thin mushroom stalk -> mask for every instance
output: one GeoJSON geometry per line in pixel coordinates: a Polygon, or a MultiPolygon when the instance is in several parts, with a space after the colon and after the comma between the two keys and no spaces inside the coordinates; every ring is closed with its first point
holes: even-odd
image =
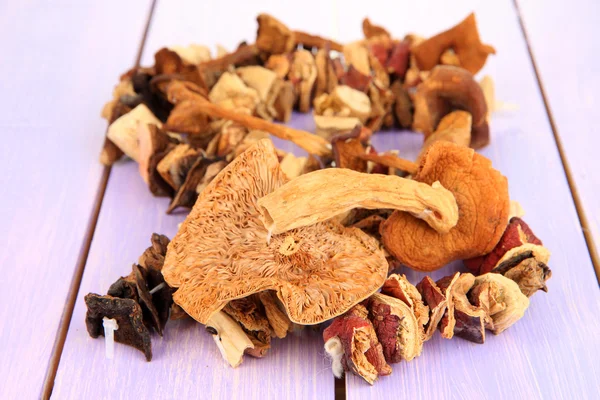
{"type": "Polygon", "coordinates": [[[311,154],[322,156],[327,156],[331,154],[331,144],[323,138],[306,131],[300,130],[277,124],[258,118],[248,115],[235,112],[211,103],[205,100],[196,99],[193,104],[199,109],[197,110],[211,116],[230,120],[238,123],[249,129],[263,130],[279,138],[291,141],[311,154]]]}
{"type": "Polygon", "coordinates": [[[368,154],[357,154],[358,159],[359,158],[367,161],[371,161],[389,167],[395,168],[399,170],[407,172],[412,175],[416,173],[418,169],[418,164],[413,162],[396,156],[392,154],[368,154]]]}
{"type": "Polygon", "coordinates": [[[409,212],[414,216],[423,220],[439,233],[446,233],[458,223],[458,207],[453,194],[438,182],[429,185],[396,176],[373,174],[366,174],[343,168],[331,168],[309,173],[294,179],[257,201],[266,228],[273,234],[279,234],[293,229],[316,224],[355,208],[378,209],[392,209],[409,212]]]}

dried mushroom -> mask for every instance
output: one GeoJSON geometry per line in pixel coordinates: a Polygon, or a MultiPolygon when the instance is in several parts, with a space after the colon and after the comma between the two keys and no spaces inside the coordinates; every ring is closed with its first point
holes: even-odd
{"type": "Polygon", "coordinates": [[[319,136],[327,140],[333,141],[336,136],[347,134],[351,132],[356,126],[361,124],[361,122],[358,118],[352,117],[328,116],[314,115],[315,127],[316,129],[315,133],[319,136]]]}
{"type": "Polygon", "coordinates": [[[177,145],[163,157],[157,165],[156,170],[160,175],[173,189],[178,190],[184,182],[189,171],[200,156],[199,152],[186,144],[177,145]]]}
{"type": "Polygon", "coordinates": [[[234,368],[238,366],[242,363],[244,354],[249,350],[254,349],[254,344],[237,322],[223,311],[219,311],[211,316],[206,323],[206,330],[213,335],[213,338],[223,358],[234,368]]]}
{"type": "Polygon", "coordinates": [[[171,187],[161,176],[157,170],[158,164],[164,157],[174,146],[170,137],[155,125],[149,124],[140,124],[138,128],[139,152],[139,171],[142,178],[148,185],[151,193],[157,196],[171,196],[174,191],[171,187]]]}
{"type": "Polygon", "coordinates": [[[374,37],[381,36],[385,36],[389,37],[391,36],[387,30],[383,27],[372,24],[369,18],[364,18],[362,24],[362,28],[364,36],[368,39],[374,37]]]}
{"type": "Polygon", "coordinates": [[[196,191],[199,195],[213,179],[229,164],[225,161],[221,160],[220,161],[216,161],[210,164],[207,168],[205,172],[200,181],[196,187],[196,191]]]}
{"type": "Polygon", "coordinates": [[[372,324],[367,317],[368,311],[364,306],[359,304],[342,316],[335,319],[329,327],[324,330],[323,335],[325,343],[325,350],[332,359],[332,369],[335,376],[340,379],[345,371],[351,371],[372,385],[378,377],[391,374],[392,370],[387,363],[383,354],[382,346],[378,339],[372,324]]]}
{"type": "Polygon", "coordinates": [[[115,319],[119,328],[114,333],[115,341],[131,346],[143,352],[147,361],[151,361],[152,357],[152,351],[150,335],[148,330],[144,324],[142,310],[140,306],[135,300],[129,299],[116,298],[111,296],[102,296],[92,293],[85,295],[85,302],[87,307],[86,320],[87,331],[92,338],[96,338],[104,334],[103,325],[103,318],[115,319]]]}
{"type": "Polygon", "coordinates": [[[395,100],[393,108],[394,114],[401,128],[405,128],[407,129],[411,127],[413,122],[413,104],[409,94],[407,90],[403,87],[401,82],[398,80],[393,83],[390,88],[391,91],[394,96],[395,100]]]}
{"type": "Polygon", "coordinates": [[[258,200],[258,208],[266,227],[274,234],[279,234],[293,229],[312,225],[344,213],[354,208],[378,209],[383,208],[406,211],[417,218],[422,219],[434,229],[443,232],[448,232],[458,221],[458,212],[453,195],[438,183],[434,182],[431,186],[403,178],[378,174],[366,174],[343,168],[329,168],[302,175],[281,186],[258,200]],[[299,196],[298,193],[309,193],[309,196],[299,196]]]}
{"type": "Polygon", "coordinates": [[[429,307],[430,311],[429,321],[425,328],[425,336],[424,340],[426,341],[432,338],[447,309],[448,304],[446,295],[429,276],[426,276],[416,287],[421,294],[425,304],[429,307]]]}
{"type": "Polygon", "coordinates": [[[481,88],[469,72],[461,68],[450,66],[438,66],[433,69],[430,76],[418,86],[414,98],[414,106],[413,129],[424,133],[426,138],[434,132],[442,117],[454,110],[459,109],[468,111],[472,117],[471,147],[478,149],[489,143],[489,128],[487,122],[487,105],[481,88]]]}
{"type": "Polygon", "coordinates": [[[295,46],[295,38],[293,32],[281,22],[268,14],[260,14],[257,18],[258,26],[256,42],[257,47],[262,51],[271,54],[279,54],[291,52],[295,46]]]}
{"type": "Polygon", "coordinates": [[[257,201],[284,184],[287,180],[280,168],[275,150],[270,140],[261,140],[238,157],[222,171],[205,189],[169,246],[163,273],[170,286],[178,288],[173,298],[188,314],[204,324],[230,301],[266,290],[275,290],[292,322],[309,325],[319,323],[341,314],[373,293],[384,282],[387,271],[387,263],[375,240],[357,229],[345,228],[333,221],[295,230],[283,235],[271,235],[261,221],[257,201]]]}
{"type": "Polygon", "coordinates": [[[461,274],[457,277],[448,277],[436,282],[441,290],[446,290],[447,296],[452,299],[448,301],[451,307],[448,307],[440,324],[440,330],[446,334],[445,338],[451,338],[457,336],[475,343],[483,344],[485,340],[485,332],[486,326],[493,326],[492,320],[484,308],[472,305],[468,299],[467,294],[475,284],[475,277],[471,274],[461,274]],[[449,292],[447,289],[451,284],[449,292]]]}
{"type": "Polygon", "coordinates": [[[268,319],[260,307],[261,303],[255,296],[251,296],[244,298],[230,301],[222,310],[240,324],[253,344],[253,348],[246,350],[246,354],[259,358],[264,357],[270,348],[271,336],[271,330],[268,319]]]}
{"type": "Polygon", "coordinates": [[[114,121],[109,127],[107,133],[107,138],[128,156],[137,162],[140,162],[139,152],[138,133],[138,129],[141,124],[152,124],[161,127],[161,123],[145,105],[141,104],[126,114],[114,121]]]}
{"type": "Polygon", "coordinates": [[[474,74],[478,72],[484,65],[489,54],[495,54],[495,49],[491,46],[483,44],[480,39],[475,17],[475,13],[471,13],[467,18],[457,25],[450,29],[432,37],[411,48],[411,51],[415,58],[421,70],[430,70],[440,63],[441,58],[445,51],[451,48],[460,62],[460,66],[474,74]]]}
{"type": "Polygon", "coordinates": [[[450,113],[443,117],[439,123],[436,130],[430,136],[426,138],[420,151],[419,158],[426,154],[429,149],[435,142],[442,141],[451,142],[464,147],[468,147],[471,141],[471,136],[472,116],[467,112],[458,110],[450,113]]]}
{"type": "Polygon", "coordinates": [[[340,85],[335,88],[331,94],[324,94],[314,100],[315,114],[327,116],[350,117],[358,118],[363,125],[372,112],[370,98],[365,94],[348,86],[340,85]]]}
{"type": "Polygon", "coordinates": [[[393,297],[387,296],[383,294],[375,293],[368,301],[369,316],[373,324],[376,333],[382,347],[385,358],[388,363],[396,363],[402,360],[410,361],[421,354],[423,344],[422,327],[417,320],[411,308],[402,301],[393,297]]]}
{"type": "Polygon", "coordinates": [[[169,214],[179,207],[191,208],[195,203],[198,197],[197,187],[200,183],[206,172],[208,167],[214,160],[200,156],[196,160],[187,173],[184,181],[178,189],[166,212],[169,214]]]}
{"type": "MultiPolygon", "coordinates": [[[[529,305],[529,299],[521,291],[516,283],[510,279],[495,273],[489,273],[475,277],[474,290],[480,285],[487,284],[494,288],[489,291],[493,294],[492,303],[501,306],[496,306],[496,310],[492,311],[490,306],[488,313],[493,321],[493,325],[492,332],[497,335],[516,323],[524,314],[529,305]]],[[[478,306],[482,306],[477,299],[472,296],[469,299],[471,303],[478,306]]]]}
{"type": "Polygon", "coordinates": [[[317,68],[317,77],[315,85],[315,99],[324,93],[330,93],[334,90],[338,83],[338,77],[337,77],[333,62],[330,56],[330,52],[326,49],[320,49],[315,56],[315,64],[317,68]]]}
{"type": "Polygon", "coordinates": [[[371,74],[370,64],[369,57],[369,52],[364,42],[362,41],[357,41],[344,45],[343,50],[344,59],[347,66],[352,66],[353,67],[364,76],[370,76],[371,74]]]}
{"type": "Polygon", "coordinates": [[[274,291],[263,291],[258,294],[258,297],[264,308],[265,314],[271,328],[273,336],[281,339],[286,337],[288,332],[291,332],[293,328],[293,324],[287,316],[274,291]]]}
{"type": "Polygon", "coordinates": [[[274,72],[278,78],[283,79],[288,75],[291,65],[292,60],[291,56],[288,52],[287,54],[274,54],[270,56],[265,64],[265,67],[274,72]]]}
{"type": "Polygon", "coordinates": [[[288,76],[289,81],[294,85],[298,98],[298,110],[301,112],[308,112],[311,106],[313,89],[317,76],[317,68],[313,54],[306,50],[299,50],[293,53],[293,59],[288,76]]]}
{"type": "Polygon", "coordinates": [[[184,133],[196,136],[206,136],[210,134],[209,127],[209,122],[207,116],[197,111],[191,101],[180,101],[175,105],[163,127],[163,129],[173,132],[184,133]]]}
{"type": "Polygon", "coordinates": [[[217,82],[212,88],[208,96],[211,103],[229,109],[231,109],[251,114],[253,113],[260,100],[258,92],[254,89],[246,85],[240,77],[230,72],[224,72],[217,82]]]}
{"type": "Polygon", "coordinates": [[[408,281],[405,275],[392,274],[386,280],[381,290],[382,294],[393,297],[402,301],[411,308],[414,315],[419,323],[419,327],[424,337],[423,327],[429,322],[429,307],[423,303],[423,299],[417,288],[408,281]]]}
{"type": "Polygon", "coordinates": [[[452,261],[480,256],[489,253],[498,243],[507,224],[509,205],[508,184],[507,179],[491,166],[490,160],[468,148],[460,147],[452,143],[444,142],[435,142],[420,162],[418,170],[413,178],[417,181],[429,184],[438,182],[453,193],[458,204],[459,214],[458,224],[447,233],[439,233],[432,229],[425,223],[406,213],[396,211],[381,227],[382,239],[387,250],[404,264],[416,270],[431,271],[438,269],[452,261]],[[422,246],[425,241],[428,245],[422,246]]]}
{"type": "Polygon", "coordinates": [[[345,168],[360,172],[367,172],[368,168],[367,161],[360,158],[360,154],[366,154],[367,150],[360,140],[360,127],[355,125],[348,134],[335,135],[331,140],[335,166],[338,168],[345,168]]]}
{"type": "Polygon", "coordinates": [[[204,46],[195,44],[191,44],[186,47],[182,46],[173,46],[168,49],[176,53],[186,64],[196,65],[211,59],[211,55],[209,47],[204,46]]]}
{"type": "Polygon", "coordinates": [[[525,244],[508,251],[499,261],[491,272],[501,274],[517,283],[523,294],[530,298],[537,290],[548,291],[545,282],[553,275],[547,265],[549,260],[550,254],[548,250],[542,246],[531,244],[525,244]]]}

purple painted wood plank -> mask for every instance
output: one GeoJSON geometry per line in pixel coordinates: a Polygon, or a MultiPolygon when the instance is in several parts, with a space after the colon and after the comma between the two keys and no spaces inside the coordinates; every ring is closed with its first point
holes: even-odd
{"type": "Polygon", "coordinates": [[[73,1],[29,2],[1,2],[0,7],[0,38],[2,53],[0,65],[0,129],[3,140],[0,152],[3,167],[0,206],[0,236],[1,250],[0,333],[0,398],[37,398],[40,393],[60,320],[102,172],[97,159],[106,125],[99,117],[100,107],[110,96],[115,77],[133,61],[143,28],[143,20],[137,18],[138,13],[147,13],[148,1],[122,3],[117,1],[97,3],[73,1]]]}
{"type": "Polygon", "coordinates": [[[600,23],[600,3],[596,1],[580,1],[570,2],[566,7],[564,2],[558,1],[520,0],[519,6],[540,77],[566,158],[588,222],[588,228],[594,240],[596,253],[600,255],[600,204],[597,199],[600,194],[600,159],[597,153],[600,143],[600,137],[597,133],[597,111],[600,106],[600,77],[598,73],[598,49],[600,49],[600,36],[598,30],[600,23]]]}
{"type": "Polygon", "coordinates": [[[321,334],[308,329],[300,336],[292,335],[284,340],[275,340],[273,348],[266,358],[260,360],[248,357],[240,367],[234,369],[226,365],[212,339],[203,326],[190,320],[168,323],[164,338],[153,337],[153,361],[147,364],[142,353],[129,347],[117,344],[113,361],[104,358],[104,340],[90,338],[86,332],[84,295],[89,292],[105,293],[111,283],[119,276],[129,272],[132,264],[149,244],[151,232],[161,232],[172,238],[177,230],[177,226],[185,217],[184,213],[173,216],[165,215],[167,200],[152,197],[139,175],[136,164],[130,162],[116,165],[112,171],[77,302],[55,383],[53,397],[60,398],[203,398],[207,397],[255,399],[272,398],[328,398],[334,395],[333,381],[322,347],[321,334]]]}
{"type": "MultiPolygon", "coordinates": [[[[595,398],[600,391],[600,325],[596,316],[600,302],[600,293],[543,104],[512,1],[499,2],[439,2],[435,14],[405,3],[402,13],[371,19],[389,27],[399,27],[393,31],[399,34],[408,29],[430,34],[458,21],[472,9],[476,11],[483,39],[496,47],[498,54],[490,59],[481,75],[490,74],[496,82],[498,99],[519,105],[518,111],[494,114],[492,125],[492,144],[481,152],[492,160],[494,165],[509,178],[511,198],[519,201],[527,212],[525,219],[552,253],[550,264],[554,274],[548,285],[549,293],[538,293],[531,300],[531,305],[523,319],[498,337],[489,334],[484,345],[476,345],[458,338],[448,341],[438,335],[424,345],[423,354],[412,362],[392,365],[394,372],[371,387],[359,378],[352,376],[347,377],[347,397],[351,399],[414,398],[595,398]],[[421,23],[427,29],[418,29],[421,23]]],[[[402,153],[415,156],[418,146],[404,144],[404,136],[378,135],[375,141],[379,148],[400,148],[402,153]]],[[[431,275],[439,279],[462,265],[458,264],[431,275]]],[[[405,270],[412,283],[417,282],[425,275],[405,270]]]]}

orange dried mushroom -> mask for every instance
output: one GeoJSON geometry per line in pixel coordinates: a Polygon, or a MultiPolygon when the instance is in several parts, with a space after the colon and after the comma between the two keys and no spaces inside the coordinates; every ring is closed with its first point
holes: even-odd
{"type": "Polygon", "coordinates": [[[337,222],[324,222],[271,237],[261,221],[257,200],[273,191],[288,181],[280,167],[275,149],[269,140],[261,140],[239,156],[214,179],[203,191],[190,214],[169,246],[162,271],[169,286],[178,288],[174,295],[174,301],[199,322],[205,323],[231,300],[242,298],[266,290],[275,290],[292,322],[308,325],[317,324],[342,314],[377,290],[384,282],[388,268],[387,261],[376,240],[356,228],[345,228],[337,222]]]}
{"type": "Polygon", "coordinates": [[[460,66],[474,74],[478,72],[484,65],[489,54],[495,54],[495,49],[491,46],[483,44],[480,39],[474,12],[467,17],[467,18],[457,25],[450,29],[434,36],[413,47],[411,51],[415,58],[421,70],[430,70],[440,63],[442,56],[446,50],[452,49],[460,62],[460,66]]]}
{"type": "Polygon", "coordinates": [[[508,184],[507,179],[491,166],[490,160],[468,148],[461,147],[449,142],[438,142],[433,144],[422,160],[413,179],[429,184],[438,181],[454,194],[459,208],[459,219],[457,225],[447,233],[438,233],[422,221],[404,212],[396,211],[380,226],[383,242],[388,251],[404,264],[416,270],[427,271],[437,270],[452,261],[480,256],[489,253],[496,245],[500,239],[508,222],[509,204],[508,184]]]}

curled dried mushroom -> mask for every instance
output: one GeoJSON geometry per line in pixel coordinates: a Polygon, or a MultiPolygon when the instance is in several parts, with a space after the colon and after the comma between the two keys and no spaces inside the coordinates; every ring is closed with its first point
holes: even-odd
{"type": "Polygon", "coordinates": [[[396,211],[381,227],[382,239],[387,250],[405,265],[421,271],[432,271],[442,267],[451,261],[475,257],[489,253],[498,243],[507,224],[509,205],[508,186],[507,179],[491,166],[490,160],[469,149],[446,142],[435,142],[419,163],[419,168],[413,178],[417,181],[430,184],[438,181],[454,194],[458,205],[459,217],[457,225],[447,233],[439,233],[432,229],[424,222],[404,212],[396,211]],[[425,248],[421,243],[428,243],[425,248]]]}

